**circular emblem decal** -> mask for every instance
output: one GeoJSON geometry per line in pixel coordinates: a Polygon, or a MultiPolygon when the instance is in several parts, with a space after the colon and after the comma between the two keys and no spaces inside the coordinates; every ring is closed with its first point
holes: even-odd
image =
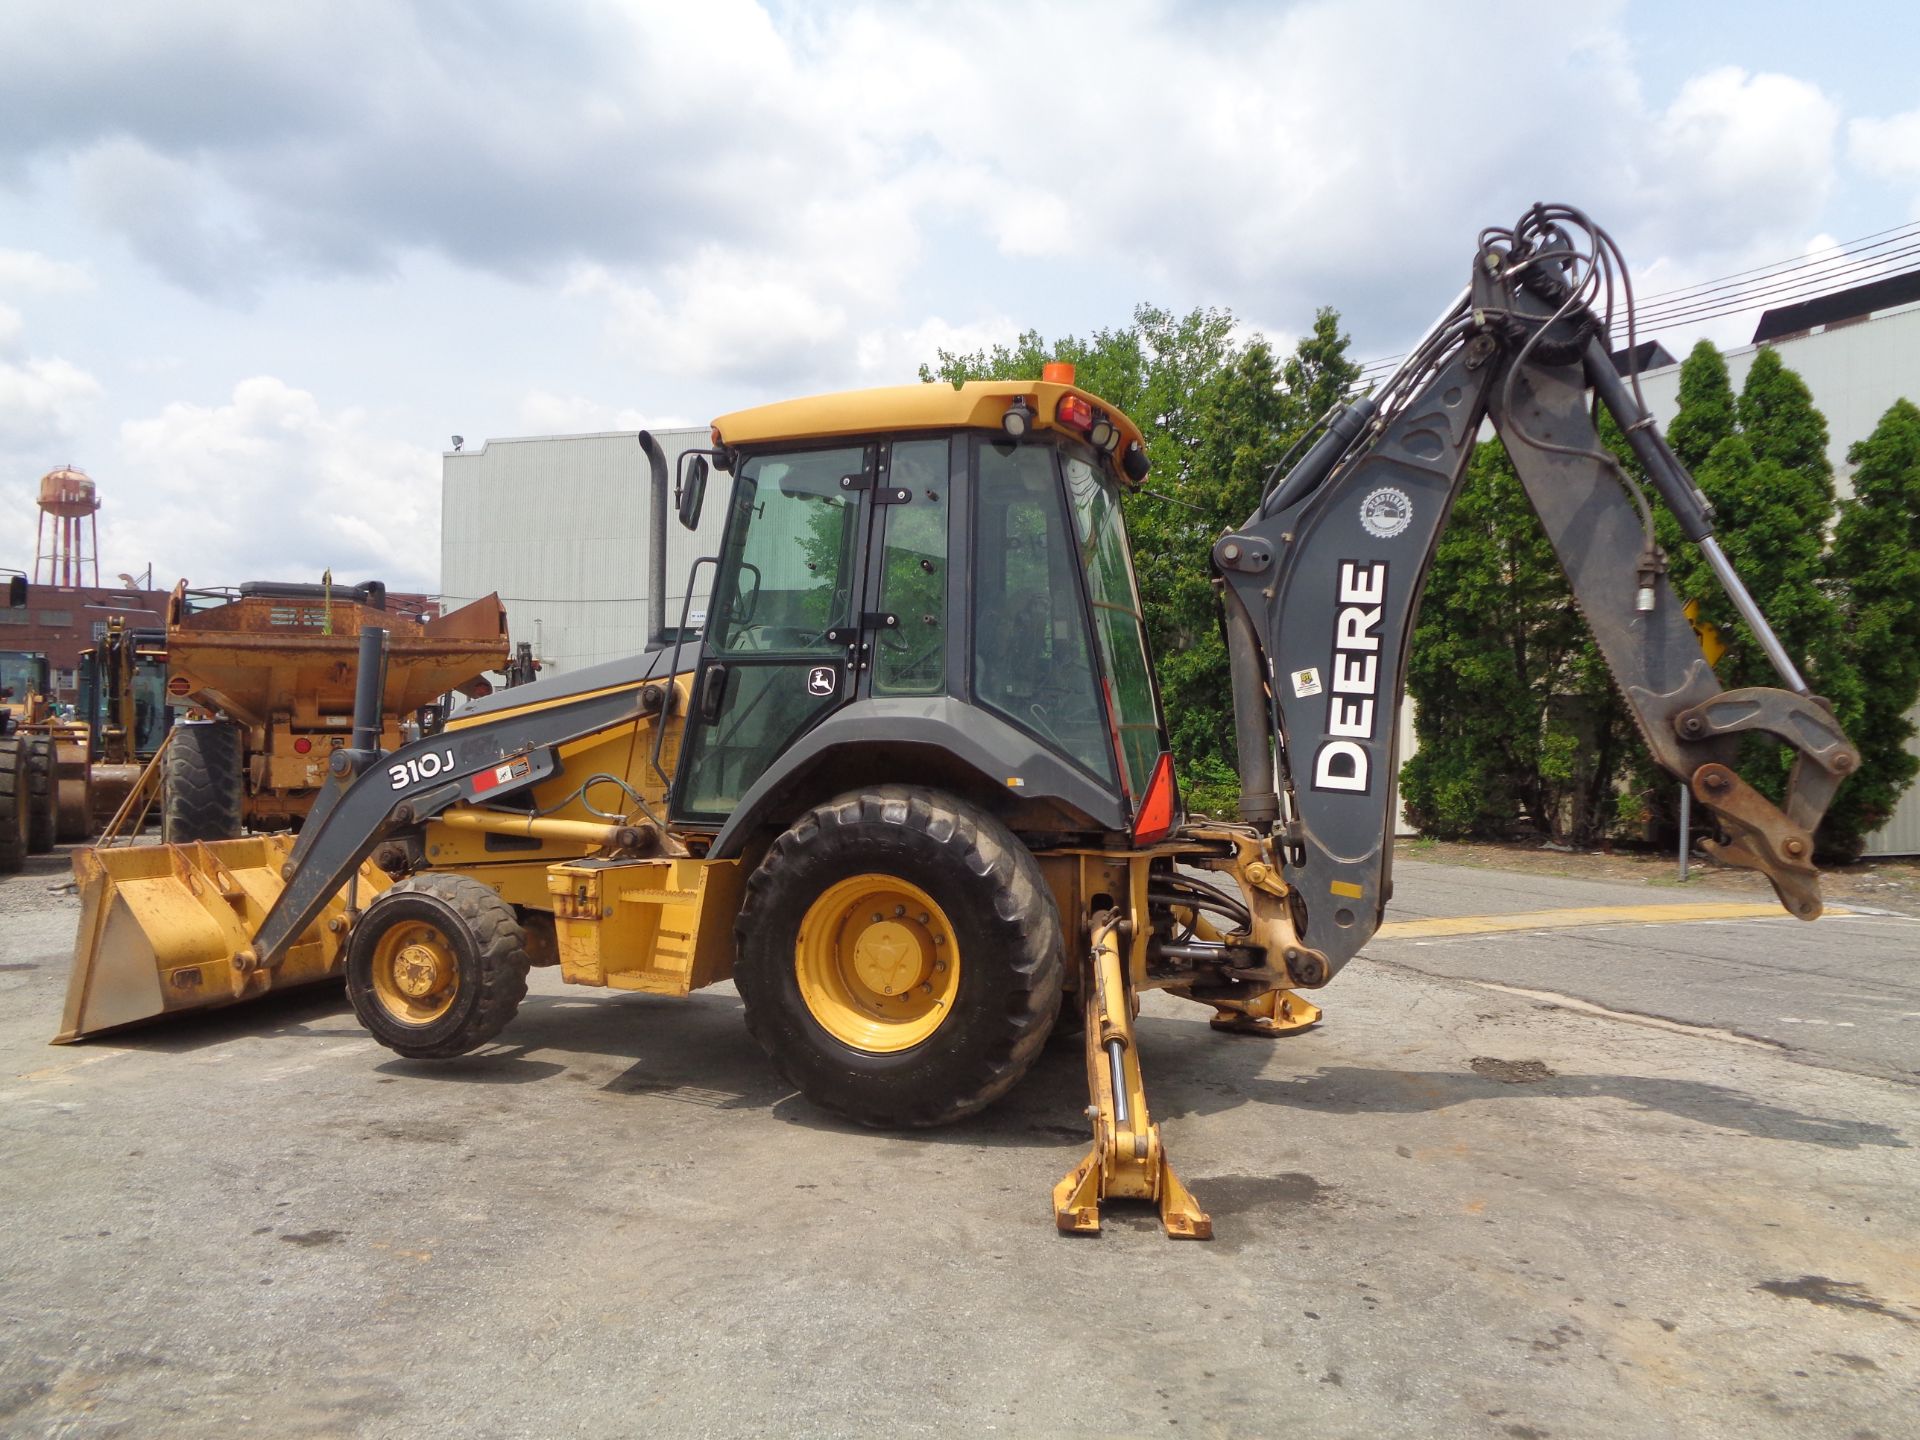
{"type": "Polygon", "coordinates": [[[1403,532],[1411,523],[1413,517],[1410,497],[1402,490],[1392,487],[1382,487],[1369,493],[1362,502],[1360,509],[1360,519],[1364,529],[1376,538],[1390,538],[1403,532]]]}

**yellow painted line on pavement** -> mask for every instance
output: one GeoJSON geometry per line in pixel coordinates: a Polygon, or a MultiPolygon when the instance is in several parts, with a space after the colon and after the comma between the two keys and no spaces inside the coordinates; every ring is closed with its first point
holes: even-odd
{"type": "MultiPolygon", "coordinates": [[[[1775,917],[1785,920],[1793,919],[1776,903],[1734,902],[1688,902],[1684,903],[1565,908],[1505,914],[1443,917],[1384,923],[1376,933],[1379,939],[1408,939],[1553,929],[1570,929],[1613,924],[1674,924],[1708,921],[1775,917]]],[[[1851,913],[1840,907],[1829,907],[1825,913],[1830,916],[1851,913]]]]}

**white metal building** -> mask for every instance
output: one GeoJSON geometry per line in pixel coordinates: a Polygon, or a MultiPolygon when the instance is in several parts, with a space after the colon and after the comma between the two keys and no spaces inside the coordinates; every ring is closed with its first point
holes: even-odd
{"type": "MultiPolygon", "coordinates": [[[[642,651],[654,598],[646,594],[650,469],[634,431],[609,433],[489,440],[478,448],[444,452],[443,461],[441,584],[451,606],[496,591],[506,603],[512,639],[532,642],[548,676],[642,651]]],[[[694,559],[715,553],[726,506],[728,476],[713,475],[699,531],[690,533],[669,516],[668,578],[662,621],[668,629],[679,624],[694,559]]],[[[681,454],[710,444],[707,428],[652,431],[675,475],[681,454]]],[[[689,610],[689,625],[701,624],[711,567],[704,567],[689,610]]]]}
{"type": "MultiPolygon", "coordinates": [[[[1851,494],[1847,449],[1869,435],[1890,406],[1901,397],[1920,403],[1920,271],[1765,313],[1755,331],[1808,386],[1830,429],[1829,455],[1841,494],[1851,494]]],[[[1868,855],[1920,854],[1920,784],[1908,789],[1887,825],[1868,839],[1868,855]]],[[[1644,373],[1641,384],[1647,405],[1664,429],[1677,409],[1679,364],[1644,373]]],[[[1739,390],[1761,345],[1755,344],[1724,352],[1734,389],[1739,390]]],[[[1908,742],[1920,754],[1920,735],[1908,742]]],[[[1912,716],[1920,724],[1920,708],[1912,716]]]]}

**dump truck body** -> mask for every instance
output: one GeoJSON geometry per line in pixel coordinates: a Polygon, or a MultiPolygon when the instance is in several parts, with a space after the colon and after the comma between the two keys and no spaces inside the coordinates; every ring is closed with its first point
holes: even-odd
{"type": "Polygon", "coordinates": [[[233,592],[200,592],[177,586],[169,603],[166,634],[169,701],[188,722],[220,720],[237,726],[242,780],[240,822],[255,830],[297,827],[325,778],[331,754],[346,744],[352,721],[357,636],[366,625],[379,624],[390,633],[382,745],[398,748],[409,716],[451,690],[484,692],[486,671],[502,668],[508,657],[504,607],[492,596],[427,621],[390,610],[383,586],[344,587],[253,582],[233,592]]]}

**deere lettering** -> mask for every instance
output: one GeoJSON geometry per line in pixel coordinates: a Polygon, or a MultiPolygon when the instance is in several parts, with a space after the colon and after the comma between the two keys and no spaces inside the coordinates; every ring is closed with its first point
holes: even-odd
{"type": "Polygon", "coordinates": [[[1366,743],[1374,739],[1380,712],[1379,689],[1382,677],[1379,626],[1387,581],[1388,563],[1343,561],[1340,565],[1338,603],[1328,697],[1327,736],[1315,754],[1313,789],[1365,794],[1370,790],[1370,753],[1366,743]]]}

